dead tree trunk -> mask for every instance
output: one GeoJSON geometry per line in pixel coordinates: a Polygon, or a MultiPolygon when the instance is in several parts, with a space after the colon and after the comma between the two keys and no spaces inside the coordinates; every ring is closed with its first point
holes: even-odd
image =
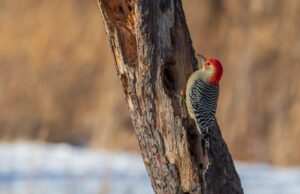
{"type": "Polygon", "coordinates": [[[199,193],[206,194],[242,194],[243,191],[230,154],[223,139],[218,126],[216,126],[211,138],[211,149],[207,155],[203,155],[201,140],[197,134],[195,125],[192,120],[188,117],[184,101],[174,95],[183,91],[188,77],[197,67],[191,40],[180,0],[99,0],[99,4],[116,62],[118,75],[121,79],[143,158],[155,192],[161,194],[199,193]]]}

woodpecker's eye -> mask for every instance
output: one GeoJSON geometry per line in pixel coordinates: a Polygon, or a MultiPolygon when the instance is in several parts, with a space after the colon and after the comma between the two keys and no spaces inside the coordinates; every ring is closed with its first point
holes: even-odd
{"type": "Polygon", "coordinates": [[[207,65],[210,66],[212,64],[209,62],[207,62],[207,65]]]}

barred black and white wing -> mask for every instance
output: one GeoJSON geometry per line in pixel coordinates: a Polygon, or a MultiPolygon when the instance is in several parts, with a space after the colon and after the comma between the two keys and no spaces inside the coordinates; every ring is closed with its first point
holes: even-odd
{"type": "Polygon", "coordinates": [[[204,140],[205,144],[205,147],[208,148],[209,146],[209,134],[210,132],[213,128],[215,121],[215,116],[217,105],[219,93],[219,87],[217,86],[213,86],[209,85],[203,81],[201,80],[196,80],[192,85],[189,94],[189,96],[194,114],[199,132],[204,140]]]}

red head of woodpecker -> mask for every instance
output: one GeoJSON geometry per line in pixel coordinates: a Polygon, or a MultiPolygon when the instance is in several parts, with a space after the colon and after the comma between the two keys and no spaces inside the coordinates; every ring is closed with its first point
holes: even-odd
{"type": "Polygon", "coordinates": [[[222,76],[223,72],[223,68],[221,62],[214,58],[207,58],[199,54],[198,55],[202,62],[202,69],[199,71],[202,71],[204,77],[203,78],[208,84],[218,86],[222,76]]]}

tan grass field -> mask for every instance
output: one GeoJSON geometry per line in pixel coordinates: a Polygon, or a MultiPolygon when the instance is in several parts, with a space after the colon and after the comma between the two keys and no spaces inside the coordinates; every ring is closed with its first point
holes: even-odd
{"type": "MultiPolygon", "coordinates": [[[[1,139],[7,141],[21,138],[38,141],[66,142],[79,145],[87,145],[112,149],[129,149],[138,150],[138,147],[120,84],[115,71],[115,66],[105,33],[96,0],[87,1],[73,0],[29,0],[25,1],[13,0],[0,0],[0,129],[1,139]]],[[[224,77],[221,84],[221,91],[217,117],[224,136],[235,159],[244,160],[260,160],[282,165],[300,164],[300,156],[297,149],[300,145],[300,83],[299,79],[300,65],[300,0],[282,1],[278,0],[228,1],[215,0],[211,1],[200,0],[194,1],[183,0],[189,27],[195,49],[202,54],[219,58],[224,63],[224,77]]]]}

